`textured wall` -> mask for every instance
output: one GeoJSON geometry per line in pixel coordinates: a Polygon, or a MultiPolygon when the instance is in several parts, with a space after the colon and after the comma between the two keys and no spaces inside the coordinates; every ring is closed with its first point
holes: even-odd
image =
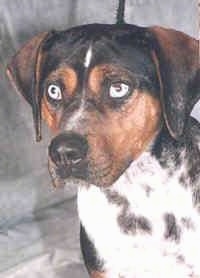
{"type": "MultiPolygon", "coordinates": [[[[12,56],[21,45],[38,32],[54,29],[65,29],[75,25],[95,22],[102,23],[115,23],[117,0],[17,0],[0,0],[0,126],[0,249],[0,272],[5,269],[31,256],[33,252],[37,253],[40,248],[49,248],[48,239],[42,240],[41,247],[38,247],[38,242],[28,250],[28,254],[24,253],[19,237],[18,229],[16,239],[12,231],[13,225],[26,215],[35,219],[41,211],[40,209],[59,202],[75,195],[75,190],[70,187],[55,191],[50,185],[51,183],[47,168],[47,147],[49,140],[48,129],[43,124],[43,141],[39,144],[34,141],[35,136],[32,121],[31,110],[24,100],[16,94],[5,77],[5,66],[12,56]],[[11,233],[6,232],[7,227],[11,228],[11,233]],[[16,254],[12,250],[17,250],[16,254]],[[12,245],[15,240],[15,246],[12,245]]],[[[198,36],[197,4],[198,0],[127,0],[126,17],[126,22],[145,26],[150,25],[160,25],[177,29],[196,37],[198,36]]],[[[67,231],[67,243],[60,242],[67,247],[65,251],[69,253],[68,258],[75,259],[77,241],[74,235],[78,228],[70,219],[74,219],[75,212],[71,208],[70,202],[66,202],[68,207],[63,213],[63,219],[67,218],[70,224],[63,232],[67,231]]],[[[27,231],[31,231],[28,236],[24,227],[22,232],[25,242],[36,235],[46,235],[47,229],[41,226],[37,221],[32,231],[32,226],[27,231]]],[[[68,269],[68,274],[62,277],[87,277],[82,273],[78,276],[74,274],[75,270],[68,269]],[[69,271],[73,272],[71,276],[69,271]]],[[[200,104],[194,111],[195,116],[200,119],[200,104]]],[[[44,211],[42,218],[48,218],[44,211]]],[[[59,213],[57,218],[62,220],[59,213]]],[[[56,241],[55,245],[59,245],[56,241]]]]}

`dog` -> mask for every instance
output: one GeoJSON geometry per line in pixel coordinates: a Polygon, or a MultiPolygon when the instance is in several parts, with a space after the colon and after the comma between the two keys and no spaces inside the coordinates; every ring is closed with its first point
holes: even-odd
{"type": "Polygon", "coordinates": [[[198,58],[198,41],[182,32],[161,27],[141,27],[124,23],[125,24],[93,24],[78,26],[65,31],[57,31],[41,33],[25,44],[13,58],[7,69],[8,76],[17,91],[22,94],[32,108],[37,141],[41,140],[41,117],[47,122],[54,135],[48,149],[49,157],[49,170],[54,186],[63,186],[67,180],[79,184],[77,201],[81,227],[80,232],[81,248],[85,264],[91,278],[173,278],[200,277],[200,249],[199,245],[200,235],[200,124],[190,116],[191,109],[200,98],[200,74],[198,58]]]}

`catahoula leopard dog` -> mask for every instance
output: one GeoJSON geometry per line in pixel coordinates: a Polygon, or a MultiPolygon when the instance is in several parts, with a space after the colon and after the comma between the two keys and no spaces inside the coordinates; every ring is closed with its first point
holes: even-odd
{"type": "Polygon", "coordinates": [[[26,43],[13,58],[6,72],[19,93],[20,92],[32,107],[37,139],[41,140],[41,117],[45,120],[55,135],[49,145],[49,171],[55,186],[63,185],[68,181],[78,182],[78,212],[81,224],[80,239],[83,257],[91,278],[200,278],[200,124],[190,116],[191,109],[200,97],[200,74],[198,56],[198,41],[184,33],[160,27],[141,27],[124,23],[122,24],[93,24],[75,27],[65,31],[41,33],[26,43]]]}

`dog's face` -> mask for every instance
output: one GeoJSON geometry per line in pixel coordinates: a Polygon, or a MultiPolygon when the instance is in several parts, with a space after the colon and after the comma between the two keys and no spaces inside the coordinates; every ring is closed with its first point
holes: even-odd
{"type": "MultiPolygon", "coordinates": [[[[60,185],[66,178],[77,178],[99,186],[109,186],[120,176],[132,161],[136,159],[144,150],[148,148],[161,126],[162,118],[166,118],[167,125],[173,134],[174,129],[170,125],[167,113],[163,112],[163,85],[159,65],[159,60],[149,38],[149,33],[143,28],[127,25],[120,27],[116,25],[88,25],[61,32],[42,35],[34,42],[29,43],[26,53],[16,58],[9,70],[9,74],[16,84],[19,77],[12,71],[27,54],[36,43],[37,50],[34,55],[34,73],[31,81],[35,83],[34,96],[37,95],[35,105],[33,105],[32,95],[27,96],[22,92],[33,107],[33,113],[39,118],[37,108],[41,107],[43,117],[55,135],[49,146],[49,169],[55,185],[60,185]]],[[[27,65],[22,62],[20,75],[27,75],[23,84],[28,81],[27,65]]],[[[18,84],[18,89],[23,86],[18,84]]]]}
{"type": "Polygon", "coordinates": [[[160,124],[161,112],[158,83],[155,68],[150,56],[140,45],[134,45],[134,39],[126,32],[119,35],[117,28],[102,29],[100,24],[100,28],[76,29],[68,33],[60,34],[49,48],[44,68],[49,69],[45,73],[41,85],[43,91],[42,108],[44,118],[56,134],[49,147],[50,165],[50,171],[58,178],[66,178],[70,176],[85,179],[90,183],[101,186],[107,186],[113,183],[121,174],[131,161],[138,157],[151,141],[160,124]],[[115,31],[116,37],[111,40],[111,36],[115,31]],[[63,50],[63,40],[66,44],[63,50]]]}

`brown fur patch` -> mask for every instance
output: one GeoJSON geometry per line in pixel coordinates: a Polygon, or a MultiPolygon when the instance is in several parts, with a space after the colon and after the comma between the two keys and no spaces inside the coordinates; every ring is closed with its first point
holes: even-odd
{"type": "Polygon", "coordinates": [[[62,113],[61,111],[59,112],[54,109],[52,109],[45,96],[44,95],[42,102],[42,117],[46,122],[47,124],[54,133],[56,133],[58,131],[60,118],[62,113]]]}
{"type": "Polygon", "coordinates": [[[104,114],[100,116],[97,112],[86,112],[85,125],[87,128],[87,136],[90,152],[89,157],[91,172],[91,181],[102,186],[107,186],[113,183],[123,172],[131,161],[135,160],[148,146],[156,135],[160,128],[161,122],[161,110],[160,101],[145,91],[135,90],[130,98],[118,109],[113,109],[106,105],[104,110],[104,114]]]}
{"type": "Polygon", "coordinates": [[[75,71],[71,68],[66,66],[64,67],[64,66],[59,68],[53,72],[48,76],[48,80],[52,81],[53,83],[53,80],[60,80],[63,82],[65,91],[68,96],[72,96],[74,93],[77,87],[78,83],[77,75],[75,71]]]}
{"type": "Polygon", "coordinates": [[[88,85],[91,91],[94,95],[98,95],[100,93],[102,85],[102,83],[105,79],[110,77],[117,76],[124,80],[129,80],[130,78],[127,73],[128,72],[126,69],[126,71],[122,68],[118,66],[110,64],[102,64],[104,65],[95,66],[90,73],[88,81],[88,85]]]}
{"type": "Polygon", "coordinates": [[[113,148],[113,152],[115,155],[115,159],[118,161],[120,157],[125,155],[129,153],[132,159],[136,159],[142,152],[148,144],[152,139],[157,131],[160,123],[161,115],[161,109],[159,100],[152,96],[147,92],[135,90],[130,100],[126,104],[122,106],[121,111],[111,110],[109,109],[107,112],[106,119],[101,128],[105,129],[107,139],[111,148],[113,148]]]}
{"type": "Polygon", "coordinates": [[[90,275],[91,278],[108,278],[110,277],[106,276],[106,274],[102,272],[94,271],[92,271],[90,275]]]}
{"type": "MultiPolygon", "coordinates": [[[[111,145],[116,146],[116,154],[126,149],[126,146],[132,145],[133,148],[132,153],[132,157],[135,158],[143,151],[147,144],[152,138],[156,131],[158,127],[158,122],[160,122],[161,114],[161,109],[159,100],[154,97],[147,92],[143,91],[135,90],[132,95],[130,99],[126,104],[122,106],[121,111],[119,111],[112,109],[107,109],[106,114],[106,118],[103,124],[103,126],[99,128],[106,131],[106,134],[109,134],[109,130],[112,134],[105,136],[110,140],[111,138],[111,145]],[[121,147],[118,147],[120,143],[121,147]]],[[[93,93],[98,94],[101,90],[102,82],[108,76],[119,76],[123,79],[127,80],[129,78],[128,74],[124,70],[113,65],[109,65],[105,64],[105,65],[96,66],[91,72],[89,76],[88,83],[89,88],[93,93]]]]}

